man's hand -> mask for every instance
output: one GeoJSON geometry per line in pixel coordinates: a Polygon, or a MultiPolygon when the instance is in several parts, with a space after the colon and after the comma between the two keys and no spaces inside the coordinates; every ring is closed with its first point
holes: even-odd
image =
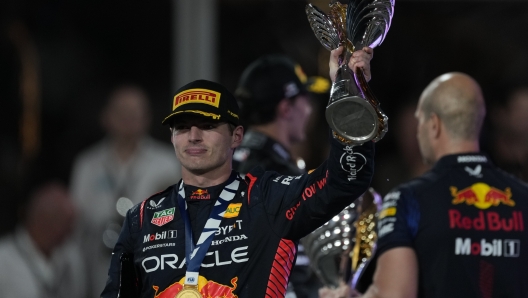
{"type": "Polygon", "coordinates": [[[319,298],[347,298],[360,297],[359,293],[353,289],[351,289],[348,285],[341,281],[339,287],[335,289],[331,289],[327,287],[320,288],[319,291],[319,298]]]}
{"type": "MultiPolygon", "coordinates": [[[[371,76],[370,65],[370,61],[373,57],[373,49],[365,46],[362,50],[358,50],[353,53],[348,63],[348,67],[356,73],[358,68],[362,68],[366,80],[370,82],[371,76]]],[[[337,71],[339,66],[338,61],[339,57],[344,49],[342,45],[336,49],[331,51],[330,59],[329,64],[331,82],[335,82],[337,71]]]]}

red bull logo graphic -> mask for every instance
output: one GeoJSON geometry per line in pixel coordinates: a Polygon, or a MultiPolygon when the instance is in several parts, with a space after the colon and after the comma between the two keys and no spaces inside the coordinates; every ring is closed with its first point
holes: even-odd
{"type": "Polygon", "coordinates": [[[487,209],[492,206],[497,206],[502,203],[503,204],[511,207],[515,206],[515,202],[511,198],[511,190],[508,186],[504,191],[490,186],[484,183],[479,182],[472,185],[459,191],[458,191],[456,187],[450,187],[450,190],[453,197],[452,203],[456,205],[464,202],[468,205],[472,205],[480,209],[487,209]]]}
{"type": "MultiPolygon", "coordinates": [[[[220,284],[213,281],[208,281],[204,276],[199,276],[198,283],[198,289],[203,297],[218,298],[237,298],[239,297],[232,292],[236,290],[237,286],[238,277],[231,278],[231,283],[232,287],[220,284]]],[[[164,290],[158,293],[160,287],[156,286],[152,286],[155,292],[154,298],[174,298],[183,288],[185,277],[184,277],[178,282],[174,283],[168,287],[164,290]]]]}
{"type": "Polygon", "coordinates": [[[210,199],[210,195],[208,192],[208,190],[199,189],[197,190],[192,192],[190,199],[195,200],[208,200],[210,199]]]}

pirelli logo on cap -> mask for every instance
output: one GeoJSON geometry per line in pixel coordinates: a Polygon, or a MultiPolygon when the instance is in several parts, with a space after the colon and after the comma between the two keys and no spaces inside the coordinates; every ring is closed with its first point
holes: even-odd
{"type": "Polygon", "coordinates": [[[208,104],[217,108],[219,107],[220,100],[221,94],[218,92],[212,90],[195,88],[197,89],[189,89],[181,92],[175,95],[173,103],[173,111],[180,106],[186,104],[193,103],[197,103],[208,104]]]}

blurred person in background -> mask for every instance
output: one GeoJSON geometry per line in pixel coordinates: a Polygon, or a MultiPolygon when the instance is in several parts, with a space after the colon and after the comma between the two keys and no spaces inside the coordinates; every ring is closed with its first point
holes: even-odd
{"type": "Polygon", "coordinates": [[[491,116],[494,127],[492,146],[495,153],[494,158],[500,167],[525,181],[528,181],[528,87],[525,87],[516,89],[512,92],[507,101],[505,107],[497,108],[491,116]]]}
{"type": "Polygon", "coordinates": [[[88,269],[90,297],[96,297],[105,284],[112,249],[116,242],[127,210],[154,193],[162,190],[180,179],[180,167],[171,147],[148,136],[148,130],[150,122],[150,113],[147,94],[139,87],[128,85],[118,87],[110,94],[109,99],[101,114],[101,124],[106,133],[105,138],[82,153],[76,158],[71,176],[72,192],[77,206],[81,213],[79,233],[79,240],[82,245],[84,256],[88,269]]]}
{"type": "Polygon", "coordinates": [[[21,223],[14,233],[4,236],[0,241],[0,297],[5,298],[25,297],[48,298],[86,297],[85,272],[78,248],[70,241],[76,217],[76,212],[68,191],[63,184],[55,181],[50,181],[38,186],[30,195],[27,205],[22,211],[24,215],[21,223]]]}
{"type": "Polygon", "coordinates": [[[265,169],[275,171],[285,175],[302,175],[305,171],[301,162],[301,168],[291,154],[291,147],[306,138],[306,125],[313,110],[305,83],[307,78],[300,66],[286,56],[280,55],[268,55],[260,58],[253,62],[244,70],[235,93],[241,109],[241,120],[247,128],[242,144],[236,149],[234,157],[234,168],[240,172],[245,174],[256,166],[261,166],[265,169]]]}
{"type": "MultiPolygon", "coordinates": [[[[528,296],[528,252],[525,245],[528,241],[528,234],[524,224],[528,208],[528,186],[494,166],[485,155],[480,153],[479,136],[485,115],[485,105],[480,87],[474,79],[463,73],[447,73],[433,80],[421,95],[415,115],[418,120],[417,136],[422,157],[427,164],[434,165],[431,171],[398,187],[385,196],[380,218],[377,248],[377,263],[373,283],[362,297],[403,297],[407,298],[420,297],[484,298],[498,297],[519,298],[528,296]]],[[[321,297],[347,297],[343,287],[333,293],[325,292],[321,297]]]]}
{"type": "MultiPolygon", "coordinates": [[[[243,72],[235,94],[241,108],[241,120],[247,127],[242,143],[235,151],[233,158],[234,162],[234,169],[245,174],[255,167],[260,166],[269,171],[275,171],[284,175],[297,176],[305,173],[305,166],[302,159],[294,159],[291,152],[292,146],[306,139],[306,128],[312,109],[307,89],[305,85],[307,78],[300,66],[286,56],[280,55],[268,55],[260,58],[249,65],[243,72]]],[[[316,297],[320,283],[310,268],[308,259],[304,252],[303,246],[299,243],[296,263],[291,273],[287,297],[316,297]]]]}

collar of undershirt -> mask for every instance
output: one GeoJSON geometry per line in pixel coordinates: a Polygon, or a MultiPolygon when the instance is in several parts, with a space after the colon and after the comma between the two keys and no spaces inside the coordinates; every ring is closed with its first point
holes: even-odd
{"type": "Polygon", "coordinates": [[[438,160],[434,167],[435,169],[439,169],[448,168],[459,166],[470,166],[479,164],[483,165],[485,164],[492,165],[492,163],[489,158],[489,157],[482,153],[476,152],[469,153],[457,154],[448,155],[444,156],[438,160]]]}

